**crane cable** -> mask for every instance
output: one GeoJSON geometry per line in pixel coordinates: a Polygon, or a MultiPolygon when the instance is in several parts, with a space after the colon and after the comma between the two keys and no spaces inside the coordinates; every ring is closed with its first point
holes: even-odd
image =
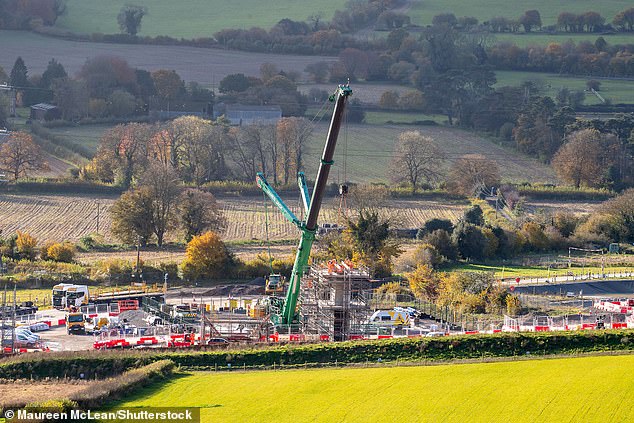
{"type": "Polygon", "coordinates": [[[273,260],[271,250],[269,234],[269,226],[268,209],[266,196],[264,192],[263,190],[263,193],[262,191],[265,214],[265,225],[266,241],[268,253],[269,261],[270,273],[272,274],[274,273],[273,268],[273,264],[272,266],[273,260]]]}

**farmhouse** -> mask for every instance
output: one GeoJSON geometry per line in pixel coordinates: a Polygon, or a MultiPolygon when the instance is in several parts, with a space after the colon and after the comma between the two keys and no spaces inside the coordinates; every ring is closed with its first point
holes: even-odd
{"type": "Polygon", "coordinates": [[[274,105],[259,106],[257,105],[228,104],[220,103],[214,109],[214,118],[216,119],[222,115],[229,120],[231,125],[243,126],[257,123],[266,124],[276,124],[278,120],[282,118],[282,112],[280,106],[274,105]]]}
{"type": "Polygon", "coordinates": [[[40,121],[48,121],[62,118],[61,117],[61,112],[57,106],[46,103],[38,103],[30,107],[30,119],[40,121]]]}

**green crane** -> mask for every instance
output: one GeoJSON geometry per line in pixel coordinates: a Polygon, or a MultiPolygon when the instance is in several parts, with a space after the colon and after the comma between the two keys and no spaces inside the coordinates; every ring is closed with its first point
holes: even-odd
{"type": "Polygon", "coordinates": [[[257,173],[256,182],[280,210],[286,219],[298,227],[301,232],[301,236],[285,299],[274,297],[269,298],[269,306],[272,322],[277,325],[287,325],[298,323],[298,314],[296,310],[300,289],[300,282],[309,259],[310,253],[317,229],[317,219],[321,207],[323,195],[327,184],[330,168],[334,164],[333,157],[347,98],[353,93],[349,85],[339,85],[337,91],[329,97],[335,104],[326,142],[312,195],[310,196],[303,172],[298,172],[298,183],[304,208],[306,212],[306,220],[299,220],[267,181],[262,173],[257,173]]]}

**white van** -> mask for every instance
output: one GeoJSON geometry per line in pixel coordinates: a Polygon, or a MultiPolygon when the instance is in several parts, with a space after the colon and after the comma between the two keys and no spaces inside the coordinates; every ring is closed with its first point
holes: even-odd
{"type": "Polygon", "coordinates": [[[370,324],[378,326],[390,326],[399,327],[410,326],[410,317],[409,313],[405,310],[377,310],[370,318],[370,324]]]}

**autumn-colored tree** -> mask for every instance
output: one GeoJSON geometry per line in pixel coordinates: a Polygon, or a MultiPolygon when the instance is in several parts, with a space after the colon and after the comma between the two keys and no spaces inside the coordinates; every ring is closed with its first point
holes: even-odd
{"type": "Polygon", "coordinates": [[[124,192],[118,200],[114,203],[110,209],[111,221],[112,219],[111,234],[124,243],[130,245],[135,245],[139,243],[142,245],[146,245],[154,232],[153,227],[153,198],[150,189],[146,187],[142,187],[124,192]]]}
{"type": "Polygon", "coordinates": [[[15,241],[17,253],[20,258],[31,260],[35,260],[37,256],[37,239],[25,232],[20,231],[16,231],[17,235],[16,242],[15,241]]]}
{"type": "Polygon", "coordinates": [[[414,194],[422,183],[434,184],[438,181],[444,155],[433,139],[427,136],[423,135],[418,131],[407,131],[400,134],[396,144],[395,151],[392,160],[392,166],[394,170],[392,173],[392,179],[396,182],[407,182],[414,194]]]}
{"type": "Polygon", "coordinates": [[[167,102],[167,106],[168,112],[170,103],[171,102],[180,97],[185,93],[185,86],[183,81],[179,75],[173,70],[168,70],[163,69],[152,72],[151,76],[157,92],[160,98],[167,102]]]}
{"type": "Polygon", "coordinates": [[[48,168],[42,157],[42,153],[41,149],[33,140],[30,134],[23,132],[12,132],[8,138],[7,142],[3,144],[0,150],[0,165],[3,170],[10,173],[15,181],[22,176],[27,176],[28,172],[48,168]]]}
{"type": "Polygon", "coordinates": [[[47,247],[47,254],[48,259],[59,262],[71,263],[74,259],[76,252],[76,250],[73,244],[69,242],[65,242],[61,243],[55,243],[47,247]]]}
{"type": "Polygon", "coordinates": [[[469,196],[473,195],[483,187],[491,187],[499,185],[500,181],[499,169],[496,162],[480,154],[467,154],[458,159],[453,165],[448,176],[448,188],[453,192],[469,196]]]}
{"type": "Polygon", "coordinates": [[[118,125],[104,133],[100,141],[100,145],[96,155],[93,160],[95,167],[102,168],[108,168],[114,173],[111,177],[125,188],[129,188],[134,177],[142,174],[148,162],[148,143],[152,136],[154,131],[153,127],[147,124],[134,123],[123,125],[118,125]]]}
{"type": "Polygon", "coordinates": [[[218,205],[214,196],[208,192],[195,189],[188,189],[181,194],[178,209],[181,225],[185,233],[185,238],[188,243],[194,236],[201,235],[205,230],[218,231],[225,227],[226,221],[218,205]]]}
{"type": "Polygon", "coordinates": [[[406,273],[405,277],[409,280],[410,288],[414,293],[417,298],[421,298],[429,301],[433,301],[438,297],[439,280],[432,267],[423,264],[419,264],[413,272],[406,273]]]}
{"type": "Polygon", "coordinates": [[[564,182],[573,184],[577,188],[582,185],[591,186],[597,186],[603,179],[610,165],[614,164],[618,158],[619,148],[618,140],[612,135],[602,134],[593,129],[586,129],[572,133],[568,138],[568,142],[559,149],[552,161],[552,165],[557,174],[564,182]]]}
{"type": "Polygon", "coordinates": [[[186,252],[186,256],[182,264],[182,270],[184,278],[191,280],[196,280],[214,278],[219,278],[227,275],[228,268],[231,262],[231,255],[217,233],[211,232],[207,232],[201,235],[193,237],[191,241],[187,244],[186,252]]]}

